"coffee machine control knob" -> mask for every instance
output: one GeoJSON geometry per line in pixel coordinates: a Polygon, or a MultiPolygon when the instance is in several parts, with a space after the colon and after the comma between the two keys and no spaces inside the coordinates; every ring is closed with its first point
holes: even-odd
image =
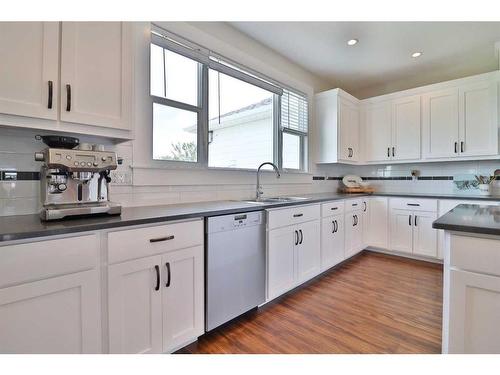
{"type": "Polygon", "coordinates": [[[45,158],[44,153],[40,152],[36,152],[34,155],[35,162],[36,161],[41,161],[41,162],[45,161],[45,158]]]}
{"type": "Polygon", "coordinates": [[[67,185],[65,183],[61,183],[57,185],[57,189],[61,192],[65,191],[67,189],[67,185]]]}

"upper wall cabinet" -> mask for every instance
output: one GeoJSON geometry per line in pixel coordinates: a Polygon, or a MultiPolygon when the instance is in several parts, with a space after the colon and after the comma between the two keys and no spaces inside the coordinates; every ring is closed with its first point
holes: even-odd
{"type": "Polygon", "coordinates": [[[0,125],[103,136],[126,139],[131,138],[131,126],[133,102],[133,74],[132,27],[131,23],[111,22],[9,22],[0,24],[0,125]]]}
{"type": "Polygon", "coordinates": [[[319,152],[318,159],[318,163],[339,163],[355,164],[362,160],[361,150],[359,146],[359,134],[360,120],[359,101],[347,93],[339,89],[335,89],[320,93],[315,96],[316,110],[316,119],[318,131],[319,152]]]}
{"type": "Polygon", "coordinates": [[[498,100],[497,91],[498,83],[494,81],[483,81],[463,85],[445,90],[427,93],[423,97],[423,131],[424,159],[435,159],[465,157],[477,157],[498,155],[498,100]]]}
{"type": "Polygon", "coordinates": [[[364,129],[365,157],[365,162],[378,162],[394,160],[409,161],[420,160],[420,137],[421,119],[420,96],[410,96],[388,101],[365,104],[363,128],[364,129]]]}
{"type": "Polygon", "coordinates": [[[124,129],[128,129],[130,120],[132,73],[132,64],[130,40],[130,25],[122,22],[62,22],[61,70],[61,120],[70,122],[124,129]]]}
{"type": "Polygon", "coordinates": [[[56,120],[58,111],[58,66],[59,46],[59,24],[55,22],[0,22],[0,113],[56,120]]]}

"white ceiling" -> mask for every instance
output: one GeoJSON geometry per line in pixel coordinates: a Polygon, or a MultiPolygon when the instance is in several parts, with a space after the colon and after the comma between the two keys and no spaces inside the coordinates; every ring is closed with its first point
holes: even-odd
{"type": "Polygon", "coordinates": [[[498,58],[495,53],[494,43],[500,41],[500,22],[230,22],[232,26],[282,55],[335,86],[342,88],[360,98],[377,95],[432,83],[486,72],[498,69],[498,58]],[[359,39],[359,43],[352,47],[347,46],[346,41],[353,38],[359,39]],[[410,55],[416,51],[422,51],[423,55],[415,60],[410,55]]]}

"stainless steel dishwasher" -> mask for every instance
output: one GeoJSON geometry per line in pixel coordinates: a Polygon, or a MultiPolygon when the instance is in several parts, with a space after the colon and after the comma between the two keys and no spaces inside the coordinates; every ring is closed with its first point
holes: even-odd
{"type": "Polygon", "coordinates": [[[206,331],[209,331],[265,302],[265,284],[266,264],[265,241],[265,223],[263,210],[245,213],[213,217],[207,218],[206,279],[206,331]]]}

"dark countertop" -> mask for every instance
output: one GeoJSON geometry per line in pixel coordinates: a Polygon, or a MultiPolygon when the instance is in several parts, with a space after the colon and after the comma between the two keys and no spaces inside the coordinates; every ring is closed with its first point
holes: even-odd
{"type": "MultiPolygon", "coordinates": [[[[194,218],[198,218],[243,212],[247,212],[280,207],[323,202],[333,200],[353,198],[367,196],[366,194],[321,193],[323,194],[301,194],[296,196],[308,198],[307,200],[288,202],[258,204],[244,201],[229,201],[197,202],[181,204],[133,207],[123,207],[121,216],[106,216],[68,219],[50,222],[42,222],[37,214],[0,217],[0,242],[89,231],[144,224],[158,223],[162,222],[194,218]]],[[[493,200],[500,200],[500,196],[471,196],[444,194],[390,193],[376,193],[372,196],[386,196],[443,199],[457,199],[466,200],[471,199],[484,201],[493,200]]]]}
{"type": "Polygon", "coordinates": [[[496,235],[500,235],[500,206],[493,206],[473,204],[461,204],[456,207],[444,215],[433,222],[433,228],[438,229],[443,229],[449,231],[467,232],[470,233],[496,235]]]}

